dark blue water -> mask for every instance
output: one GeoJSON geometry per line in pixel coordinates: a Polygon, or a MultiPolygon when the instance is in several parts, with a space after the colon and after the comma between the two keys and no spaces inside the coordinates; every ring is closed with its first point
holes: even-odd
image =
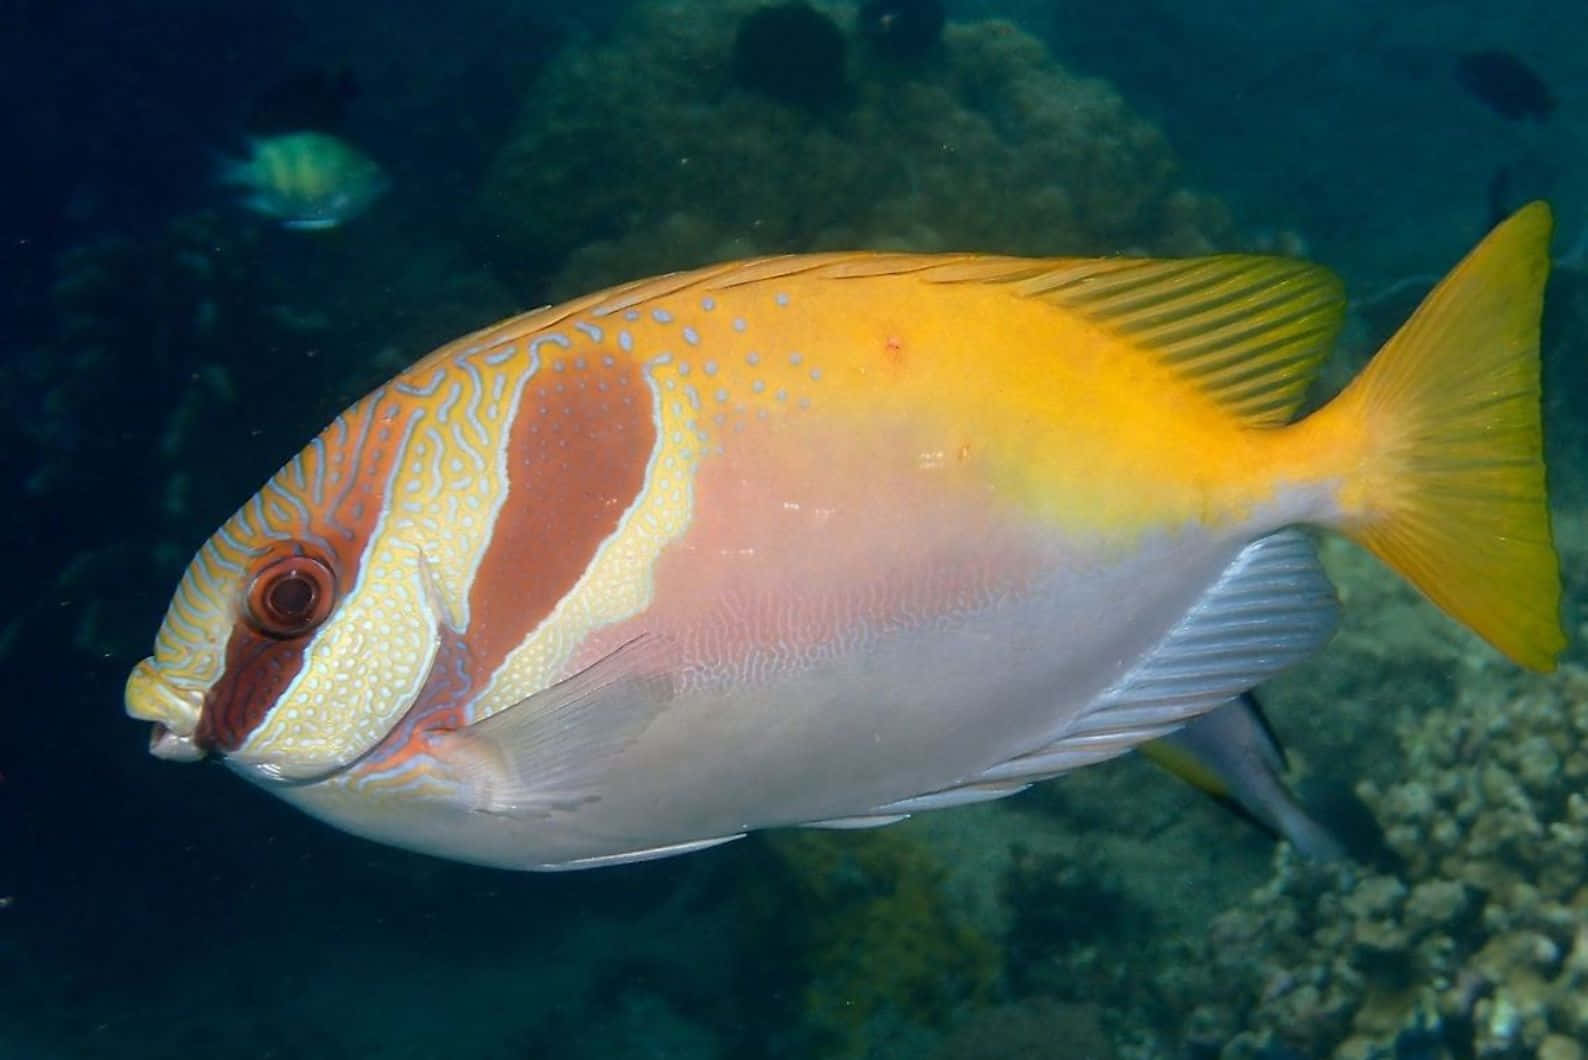
{"type": "Polygon", "coordinates": [[[736,75],[731,44],[753,0],[631,5],[310,2],[102,4],[11,0],[0,23],[0,76],[8,103],[0,437],[10,607],[0,612],[5,740],[0,742],[0,1057],[759,1057],[1518,1056],[1588,1047],[1588,1025],[1569,1000],[1588,988],[1587,811],[1573,799],[1588,772],[1581,676],[1523,679],[1346,554],[1330,560],[1353,590],[1342,642],[1270,698],[1276,724],[1305,763],[1359,781],[1404,859],[1394,870],[1303,867],[1256,830],[1134,759],[1104,765],[995,806],[949,812],[874,833],[762,836],[684,859],[573,875],[521,875],[449,864],[376,846],[321,826],[210,764],[178,766],[148,756],[146,727],[122,716],[121,684],[150,641],[191,550],[340,408],[436,344],[505,315],[617,281],[733,256],[857,246],[1043,254],[1301,252],[1340,269],[1357,295],[1345,352],[1359,361],[1499,214],[1537,196],[1555,202],[1562,264],[1551,291],[1544,347],[1553,468],[1569,593],[1582,587],[1581,362],[1587,343],[1588,57],[1575,4],[1165,4],[950,3],[943,40],[898,56],[860,39],[851,5],[827,5],[846,63],[772,90],[736,75]],[[369,209],[326,231],[291,231],[214,182],[218,159],[244,153],[250,128],[298,107],[379,162],[390,184],[369,209]],[[1456,79],[1459,55],[1504,49],[1545,79],[1555,102],[1547,117],[1510,119],[1456,79]]]}

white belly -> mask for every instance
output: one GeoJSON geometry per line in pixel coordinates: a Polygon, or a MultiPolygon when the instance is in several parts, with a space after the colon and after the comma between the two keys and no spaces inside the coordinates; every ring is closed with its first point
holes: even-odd
{"type": "Polygon", "coordinates": [[[483,812],[454,801],[365,794],[342,777],[279,792],[312,814],[370,838],[453,858],[515,868],[552,868],[661,855],[781,824],[868,822],[929,805],[991,797],[1079,764],[1114,755],[1220,703],[1317,648],[1333,627],[1332,596],[1304,536],[1289,531],[1251,545],[1187,534],[1101,567],[1085,556],[1053,566],[1023,591],[1005,593],[960,612],[853,638],[796,667],[768,667],[763,681],[692,680],[618,750],[575,770],[581,798],[524,812],[483,812]]]}

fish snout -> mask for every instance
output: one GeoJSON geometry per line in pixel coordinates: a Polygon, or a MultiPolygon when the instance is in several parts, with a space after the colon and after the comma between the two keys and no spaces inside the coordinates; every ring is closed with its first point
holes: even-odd
{"type": "Polygon", "coordinates": [[[145,659],[136,666],[129,677],[125,691],[125,709],[129,716],[154,723],[149,743],[151,753],[159,757],[179,761],[195,761],[205,756],[193,741],[202,703],[202,694],[199,690],[176,687],[162,677],[152,659],[145,659]]]}

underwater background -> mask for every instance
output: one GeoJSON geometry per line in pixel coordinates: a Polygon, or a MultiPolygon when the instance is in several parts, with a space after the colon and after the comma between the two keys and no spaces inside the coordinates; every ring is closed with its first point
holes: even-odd
{"type": "Polygon", "coordinates": [[[1581,635],[1588,566],[1588,61],[1580,5],[1564,0],[1507,3],[948,1],[942,26],[915,4],[814,3],[757,36],[766,0],[544,2],[288,0],[250,4],[7,1],[0,27],[0,75],[9,99],[0,393],[8,604],[0,619],[5,737],[0,744],[0,1057],[649,1058],[1582,1057],[1588,1049],[1588,685],[1581,635]],[[460,866],[376,846],[323,827],[214,767],[175,768],[146,754],[147,728],[121,715],[121,684],[148,644],[191,550],[339,409],[433,346],[507,314],[637,276],[753,254],[858,247],[1049,254],[1268,252],[1306,255],[1341,271],[1354,303],[1327,387],[1346,379],[1499,214],[1537,196],[1553,201],[1558,223],[1544,334],[1546,418],[1571,649],[1557,674],[1526,676],[1448,622],[1361,553],[1331,540],[1323,553],[1346,603],[1344,628],[1325,653],[1263,691],[1298,773],[1355,784],[1398,858],[1392,867],[1310,863],[1132,755],[997,803],[926,815],[877,832],[777,832],[673,861],[567,875],[517,874],[460,866]],[[300,122],[334,135],[377,168],[340,166],[311,219],[236,186],[285,178],[225,169],[300,122]]]}

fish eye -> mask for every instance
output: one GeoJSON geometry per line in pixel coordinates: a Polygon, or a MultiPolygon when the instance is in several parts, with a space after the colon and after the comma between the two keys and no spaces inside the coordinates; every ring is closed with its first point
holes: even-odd
{"type": "Polygon", "coordinates": [[[331,570],[325,563],[313,557],[298,555],[279,559],[265,566],[255,577],[248,590],[247,609],[250,622],[260,632],[275,638],[290,638],[300,636],[314,629],[327,618],[335,601],[335,580],[331,570]]]}

